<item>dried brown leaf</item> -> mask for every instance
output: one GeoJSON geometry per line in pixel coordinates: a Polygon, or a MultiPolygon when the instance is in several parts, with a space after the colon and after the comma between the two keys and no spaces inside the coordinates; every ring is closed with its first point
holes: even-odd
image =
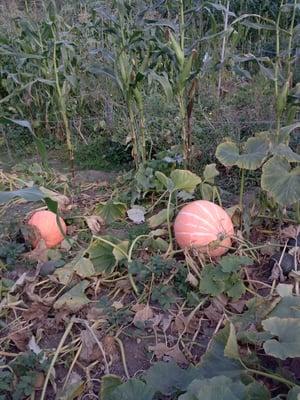
{"type": "Polygon", "coordinates": [[[105,224],[105,223],[104,219],[100,216],[96,215],[91,215],[93,216],[87,216],[86,215],[85,220],[88,226],[92,233],[92,234],[96,234],[100,232],[105,224]]]}
{"type": "Polygon", "coordinates": [[[281,236],[286,239],[293,238],[297,237],[300,232],[300,225],[289,225],[289,226],[281,230],[281,236]]]}
{"type": "Polygon", "coordinates": [[[37,283],[32,282],[34,283],[30,283],[25,286],[24,291],[30,300],[35,303],[39,303],[44,305],[46,306],[50,306],[54,303],[56,299],[55,296],[51,297],[52,296],[42,298],[41,296],[35,293],[35,290],[37,283]]]}
{"type": "MultiPolygon", "coordinates": [[[[101,360],[103,357],[102,353],[94,337],[90,331],[91,330],[82,330],[80,334],[80,336],[82,344],[82,349],[80,353],[79,359],[87,363],[90,363],[97,360],[101,360]]],[[[99,340],[98,333],[98,332],[94,330],[94,333],[99,340]]]]}
{"type": "Polygon", "coordinates": [[[183,364],[187,364],[188,362],[186,358],[180,349],[178,345],[175,346],[170,348],[164,343],[158,343],[157,345],[148,347],[149,351],[153,351],[155,355],[158,360],[160,360],[164,358],[164,357],[168,357],[172,358],[175,362],[183,364]]]}
{"type": "Polygon", "coordinates": [[[25,328],[25,329],[16,330],[12,332],[9,334],[9,338],[15,345],[20,351],[26,351],[30,339],[32,335],[31,330],[30,332],[29,328],[25,328]]]}
{"type": "Polygon", "coordinates": [[[66,196],[59,193],[55,191],[50,190],[41,186],[40,189],[45,195],[58,203],[58,208],[62,211],[66,210],[68,207],[70,203],[70,199],[66,196]]]}
{"type": "Polygon", "coordinates": [[[119,359],[119,354],[114,337],[110,336],[105,336],[103,340],[103,347],[106,355],[107,354],[109,356],[111,361],[115,361],[119,359]]]}
{"type": "Polygon", "coordinates": [[[26,311],[24,311],[22,315],[24,319],[28,322],[36,320],[39,321],[43,320],[47,316],[49,309],[50,311],[50,306],[47,306],[43,304],[34,301],[26,311]]]}
{"type": "Polygon", "coordinates": [[[144,322],[153,318],[153,312],[150,306],[148,305],[144,305],[143,308],[136,312],[135,317],[134,315],[133,323],[135,324],[139,322],[144,322]]]}
{"type": "Polygon", "coordinates": [[[120,301],[115,301],[112,303],[112,307],[116,309],[114,310],[119,310],[123,308],[124,306],[122,302],[120,301]]]}
{"type": "Polygon", "coordinates": [[[40,239],[37,245],[33,250],[28,253],[27,253],[23,256],[25,257],[30,261],[32,261],[42,263],[48,261],[48,249],[44,240],[42,239],[40,239]]]}

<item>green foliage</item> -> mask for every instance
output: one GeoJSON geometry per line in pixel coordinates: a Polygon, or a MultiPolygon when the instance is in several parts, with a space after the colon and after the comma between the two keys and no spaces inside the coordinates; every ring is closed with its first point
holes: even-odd
{"type": "Polygon", "coordinates": [[[5,242],[0,243],[0,259],[3,259],[6,264],[10,266],[14,265],[19,256],[25,251],[25,247],[24,244],[21,244],[13,242],[9,242],[3,243],[5,242]]]}
{"type": "Polygon", "coordinates": [[[113,201],[109,201],[105,203],[101,203],[97,204],[96,209],[97,214],[103,218],[107,224],[109,224],[117,220],[123,219],[126,213],[126,208],[127,210],[126,204],[119,202],[113,201]]]}
{"type": "Polygon", "coordinates": [[[224,256],[219,262],[217,266],[210,264],[206,265],[201,273],[200,288],[200,292],[204,294],[208,294],[212,296],[217,296],[223,293],[234,299],[238,299],[245,293],[246,289],[242,279],[240,270],[243,265],[248,265],[252,264],[252,260],[247,257],[229,256],[224,256]]]}
{"type": "Polygon", "coordinates": [[[10,369],[0,369],[0,399],[23,400],[29,396],[31,396],[35,389],[35,385],[38,373],[46,373],[48,366],[48,361],[43,359],[43,355],[41,352],[39,355],[29,352],[18,356],[16,359],[9,364],[10,369]]]}

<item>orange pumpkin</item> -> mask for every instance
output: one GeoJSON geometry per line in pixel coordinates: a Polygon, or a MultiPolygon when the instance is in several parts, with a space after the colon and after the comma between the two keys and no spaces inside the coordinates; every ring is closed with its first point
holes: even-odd
{"type": "Polygon", "coordinates": [[[176,241],[181,248],[196,247],[200,252],[205,253],[212,257],[217,257],[226,253],[231,245],[231,239],[234,233],[233,225],[230,217],[221,207],[211,202],[204,200],[198,200],[190,203],[182,208],[175,220],[174,228],[176,241]]]}
{"type": "MultiPolygon", "coordinates": [[[[63,219],[59,217],[61,228],[63,232],[62,234],[57,222],[57,218],[56,214],[50,211],[45,210],[43,211],[38,211],[33,214],[29,220],[28,224],[36,228],[40,234],[41,238],[45,241],[47,247],[50,248],[54,247],[61,243],[63,240],[67,230],[66,225],[63,219]]],[[[37,241],[32,245],[36,248],[37,241]]]]}

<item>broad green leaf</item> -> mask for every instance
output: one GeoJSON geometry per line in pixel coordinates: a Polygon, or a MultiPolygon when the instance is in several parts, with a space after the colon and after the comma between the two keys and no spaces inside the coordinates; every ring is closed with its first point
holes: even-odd
{"type": "Polygon", "coordinates": [[[113,375],[104,375],[101,381],[100,398],[100,399],[105,400],[109,400],[114,390],[123,383],[120,377],[113,375]]]}
{"type": "Polygon", "coordinates": [[[234,143],[229,141],[222,143],[217,147],[216,154],[217,159],[225,166],[233,166],[235,165],[242,169],[251,170],[255,170],[260,167],[268,155],[269,149],[269,144],[267,140],[262,136],[256,136],[248,139],[244,145],[244,152],[240,154],[238,146],[234,143]]]}
{"type": "Polygon", "coordinates": [[[285,297],[279,300],[278,304],[271,311],[269,315],[270,317],[289,318],[299,318],[300,320],[300,297],[296,296],[292,296],[288,297],[285,297]]]}
{"type": "Polygon", "coordinates": [[[187,170],[181,170],[177,169],[173,171],[172,170],[170,177],[174,184],[175,189],[178,190],[183,190],[192,193],[195,189],[201,182],[201,178],[195,174],[187,170]]]}
{"type": "Polygon", "coordinates": [[[163,173],[159,171],[156,171],[155,173],[155,177],[157,178],[159,182],[163,184],[164,188],[168,190],[172,190],[173,188],[173,183],[170,178],[169,178],[163,173]]]}
{"type": "Polygon", "coordinates": [[[231,322],[229,325],[229,334],[228,338],[224,351],[224,355],[227,357],[232,358],[230,359],[240,360],[239,352],[238,350],[238,346],[235,328],[233,324],[231,322]]]}
{"type": "Polygon", "coordinates": [[[214,336],[206,353],[202,357],[201,361],[197,368],[201,374],[204,378],[211,378],[216,376],[221,375],[231,378],[238,378],[244,375],[245,371],[241,365],[239,361],[225,356],[224,352],[230,336],[230,328],[228,323],[223,329],[214,336]]]}
{"type": "Polygon", "coordinates": [[[219,262],[219,266],[220,264],[222,268],[222,271],[226,273],[237,272],[241,267],[242,266],[252,265],[253,264],[253,260],[251,258],[243,256],[239,257],[240,256],[230,255],[226,255],[221,258],[219,262]]]}
{"type": "Polygon", "coordinates": [[[290,205],[295,203],[300,200],[300,167],[298,167],[291,169],[289,162],[282,158],[277,156],[274,156],[264,164],[262,171],[261,183],[262,189],[270,193],[274,197],[275,201],[284,206],[290,205]]]}
{"type": "Polygon", "coordinates": [[[287,161],[292,162],[300,162],[300,155],[294,152],[288,145],[281,143],[273,149],[272,154],[274,155],[283,157],[287,159],[287,161]]]}
{"type": "Polygon", "coordinates": [[[263,347],[266,353],[267,354],[278,358],[282,360],[289,358],[293,358],[300,357],[300,319],[296,318],[284,318],[272,317],[262,321],[262,325],[264,329],[272,334],[278,338],[276,339],[267,340],[264,344],[263,347]]]}
{"type": "Polygon", "coordinates": [[[89,281],[85,280],[83,280],[67,292],[57,299],[55,303],[54,304],[54,309],[59,309],[63,308],[68,310],[72,312],[76,312],[80,310],[83,306],[89,303],[91,301],[85,296],[85,291],[89,285],[89,281]]]}
{"type": "Polygon", "coordinates": [[[179,390],[181,391],[185,391],[190,383],[195,379],[202,376],[200,371],[196,367],[192,366],[186,369],[181,368],[173,361],[167,362],[159,362],[155,363],[152,367],[145,372],[144,378],[148,386],[152,387],[158,392],[164,395],[169,395],[174,393],[179,390]]]}
{"type": "Polygon", "coordinates": [[[40,189],[36,187],[31,187],[33,188],[26,188],[14,191],[10,191],[0,192],[0,204],[5,203],[17,197],[20,197],[28,201],[39,201],[44,199],[45,195],[40,189]]]}
{"type": "Polygon", "coordinates": [[[300,396],[300,387],[298,386],[297,386],[293,388],[289,391],[287,398],[287,400],[299,400],[300,396]]]}
{"type": "Polygon", "coordinates": [[[96,211],[98,215],[99,215],[109,224],[117,220],[124,218],[126,214],[126,208],[127,210],[126,204],[119,202],[109,201],[105,203],[99,203],[96,207],[96,211]]]}
{"type": "MultiPolygon", "coordinates": [[[[148,219],[148,223],[151,229],[154,229],[158,227],[167,221],[167,214],[168,210],[166,209],[164,209],[160,211],[159,212],[148,219]]],[[[172,208],[170,208],[170,219],[173,218],[174,213],[174,209],[172,208]]]]}
{"type": "Polygon", "coordinates": [[[204,182],[212,184],[214,184],[215,180],[215,178],[219,175],[219,171],[217,170],[216,165],[215,163],[211,164],[206,165],[206,166],[203,173],[204,181],[204,182]]]}
{"type": "Polygon", "coordinates": [[[283,127],[280,129],[280,133],[282,137],[286,139],[287,143],[288,142],[290,133],[299,128],[300,128],[300,122],[297,122],[293,124],[288,126],[283,127]]]}
{"type": "MultiPolygon", "coordinates": [[[[113,252],[114,248],[113,246],[109,244],[104,242],[100,239],[95,239],[86,251],[89,257],[95,268],[96,274],[107,273],[111,273],[117,264],[117,260],[113,252]]],[[[107,240],[113,244],[115,244],[115,239],[108,236],[103,236],[104,239],[107,240]]],[[[119,256],[120,249],[118,253],[119,256]]]]}
{"type": "Polygon", "coordinates": [[[210,184],[202,183],[201,185],[201,189],[202,199],[207,200],[211,200],[213,196],[213,188],[210,184]]]}
{"type": "Polygon", "coordinates": [[[246,292],[246,288],[242,280],[241,279],[237,279],[236,282],[232,283],[230,283],[230,287],[225,289],[228,296],[233,298],[234,299],[238,299],[246,292]]]}
{"type": "Polygon", "coordinates": [[[216,156],[219,161],[224,165],[228,167],[230,167],[236,165],[239,158],[239,149],[238,147],[235,143],[227,141],[223,143],[222,143],[217,146],[216,152],[216,156]]]}
{"type": "Polygon", "coordinates": [[[156,390],[150,387],[143,382],[139,380],[135,379],[131,379],[126,382],[119,385],[113,390],[109,390],[109,392],[106,392],[106,396],[101,398],[101,400],[152,400],[154,396],[156,390]]]}

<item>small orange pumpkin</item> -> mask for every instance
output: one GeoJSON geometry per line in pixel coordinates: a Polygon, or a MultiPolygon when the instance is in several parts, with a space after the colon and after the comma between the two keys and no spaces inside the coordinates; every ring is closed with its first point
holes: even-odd
{"type": "Polygon", "coordinates": [[[203,200],[199,200],[190,203],[182,208],[175,220],[174,228],[176,241],[181,248],[195,247],[201,251],[199,252],[206,253],[212,257],[217,257],[226,253],[231,245],[231,239],[234,233],[234,229],[231,219],[224,209],[217,205],[209,201],[203,200]]]}
{"type": "MultiPolygon", "coordinates": [[[[56,214],[52,212],[47,210],[42,211],[38,211],[33,214],[29,220],[28,224],[36,228],[40,234],[41,238],[45,241],[47,247],[50,248],[54,247],[61,243],[63,240],[67,230],[66,225],[64,221],[60,216],[59,220],[63,234],[59,227],[57,222],[57,218],[56,214]]],[[[35,248],[37,244],[36,240],[33,244],[35,248]]]]}

